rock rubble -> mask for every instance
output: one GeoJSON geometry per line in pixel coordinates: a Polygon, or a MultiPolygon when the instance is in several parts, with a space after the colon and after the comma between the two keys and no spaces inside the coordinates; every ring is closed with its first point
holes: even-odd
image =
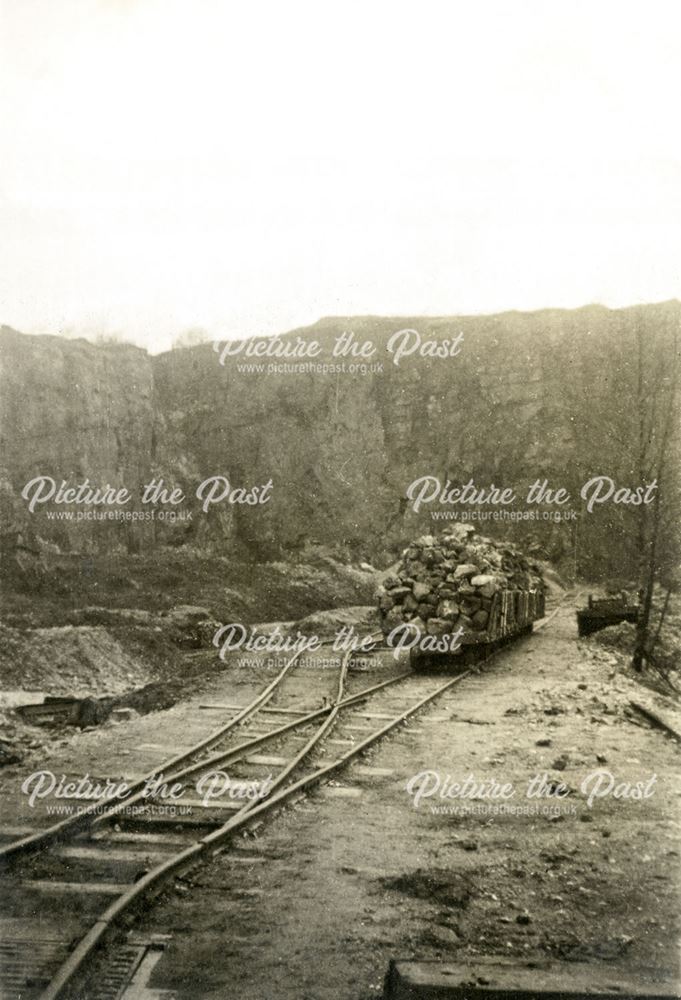
{"type": "Polygon", "coordinates": [[[467,524],[448,527],[440,536],[423,535],[411,543],[403,552],[395,573],[388,575],[376,595],[383,632],[387,635],[398,625],[408,621],[425,633],[432,635],[444,635],[452,631],[452,627],[481,632],[486,630],[495,593],[509,589],[541,591],[544,586],[538,564],[525,558],[516,546],[475,534],[475,529],[467,524]]]}

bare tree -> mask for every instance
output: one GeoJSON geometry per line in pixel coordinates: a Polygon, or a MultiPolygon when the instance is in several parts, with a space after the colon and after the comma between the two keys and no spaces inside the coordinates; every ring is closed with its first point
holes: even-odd
{"type": "Polygon", "coordinates": [[[632,665],[640,673],[652,654],[652,647],[659,635],[662,619],[652,642],[650,636],[654,588],[660,572],[662,560],[662,546],[669,545],[676,530],[675,518],[671,519],[667,516],[669,507],[674,508],[674,495],[679,493],[678,467],[672,465],[678,433],[679,332],[677,327],[673,333],[671,356],[664,350],[653,370],[651,378],[645,378],[645,349],[643,332],[639,326],[637,330],[637,361],[638,465],[641,483],[653,478],[658,482],[655,497],[650,508],[643,505],[639,508],[638,535],[640,558],[640,572],[639,576],[641,600],[632,665]]]}

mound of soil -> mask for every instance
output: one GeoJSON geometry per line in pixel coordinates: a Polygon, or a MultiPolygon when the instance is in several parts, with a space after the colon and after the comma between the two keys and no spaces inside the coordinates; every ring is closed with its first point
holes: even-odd
{"type": "Polygon", "coordinates": [[[307,616],[295,623],[295,628],[307,636],[318,636],[323,639],[336,636],[341,629],[352,627],[359,636],[364,637],[376,632],[380,629],[380,625],[377,610],[373,605],[358,605],[317,612],[307,616]]]}
{"type": "Polygon", "coordinates": [[[23,589],[7,579],[0,580],[0,593],[6,623],[13,626],[35,627],[71,624],[111,624],[117,611],[142,623],[147,613],[156,616],[179,606],[197,606],[208,611],[213,619],[220,622],[239,621],[248,624],[267,621],[296,619],[313,612],[348,605],[369,604],[372,600],[376,579],[375,571],[348,566],[334,558],[322,545],[306,549],[291,561],[249,563],[190,549],[163,549],[139,555],[114,554],[87,560],[58,555],[58,586],[53,573],[45,572],[42,585],[23,589]],[[89,621],[82,618],[84,608],[91,609],[89,621]]]}
{"type": "Polygon", "coordinates": [[[67,626],[21,630],[0,625],[0,686],[4,689],[18,688],[79,697],[96,692],[100,695],[115,695],[144,684],[149,680],[149,667],[127,651],[115,637],[103,626],[67,626]]]}
{"type": "MultiPolygon", "coordinates": [[[[678,674],[681,667],[681,594],[671,595],[668,601],[660,588],[656,588],[651,615],[651,634],[654,638],[653,652],[655,673],[666,677],[668,686],[679,691],[681,679],[678,674]],[[662,626],[658,632],[658,625],[666,602],[666,609],[662,626]]],[[[616,653],[623,659],[630,658],[634,650],[636,634],[636,625],[623,622],[593,633],[586,641],[616,653]]]]}
{"type": "Polygon", "coordinates": [[[604,647],[628,654],[633,653],[636,633],[636,626],[628,622],[621,622],[621,623],[602,629],[597,632],[592,634],[592,640],[598,644],[604,647]]]}

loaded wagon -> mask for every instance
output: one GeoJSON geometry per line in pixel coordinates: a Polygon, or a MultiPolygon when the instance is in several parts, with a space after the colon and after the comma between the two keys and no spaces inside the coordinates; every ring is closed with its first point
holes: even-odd
{"type": "Polygon", "coordinates": [[[503,590],[493,596],[488,625],[484,631],[467,631],[461,636],[459,649],[448,653],[422,651],[416,647],[410,650],[410,665],[413,670],[422,671],[431,669],[441,670],[453,667],[460,668],[483,660],[500,647],[515,639],[532,632],[534,622],[545,616],[545,596],[543,590],[503,590]]]}
{"type": "Polygon", "coordinates": [[[394,637],[408,629],[413,638],[409,651],[412,668],[417,670],[458,668],[483,659],[502,644],[532,631],[533,622],[545,616],[544,586],[539,565],[527,560],[515,546],[480,536],[471,537],[473,530],[469,525],[449,528],[440,536],[423,536],[410,544],[393,573],[387,575],[377,596],[383,632],[389,645],[394,645],[394,637]],[[447,637],[457,637],[455,642],[445,642],[447,637]]]}

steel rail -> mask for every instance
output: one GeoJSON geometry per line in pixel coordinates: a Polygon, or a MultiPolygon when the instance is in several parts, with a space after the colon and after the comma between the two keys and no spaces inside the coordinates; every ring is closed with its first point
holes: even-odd
{"type": "Polygon", "coordinates": [[[533,623],[533,631],[536,632],[547,626],[560,611],[567,598],[573,596],[573,591],[571,590],[565,592],[560,599],[556,607],[547,615],[542,619],[533,623]]]}
{"type": "Polygon", "coordinates": [[[112,903],[107,908],[60,966],[46,988],[40,995],[40,1000],[59,1000],[65,996],[65,991],[82,969],[94,950],[119,918],[147,891],[163,882],[169,876],[191,867],[205,855],[218,853],[220,845],[243,826],[339,769],[440,695],[473,672],[467,670],[437,688],[363,740],[336,760],[320,767],[265,799],[242,814],[237,814],[222,826],[151,870],[112,903]]]}
{"type": "MultiPolygon", "coordinates": [[[[351,652],[343,654],[339,675],[337,695],[326,718],[298,752],[274,779],[267,792],[267,799],[269,799],[273,791],[283,785],[288,775],[292,773],[322,739],[334,723],[340,708],[351,652]]],[[[251,812],[256,800],[249,800],[233,815],[232,820],[240,820],[246,817],[251,812]]]]}
{"type": "MultiPolygon", "coordinates": [[[[239,762],[247,754],[281,737],[294,730],[303,728],[322,716],[327,715],[332,711],[333,706],[325,706],[284,724],[276,729],[251,739],[207,758],[203,758],[179,771],[163,776],[167,783],[180,781],[196,773],[211,767],[239,762]]],[[[407,671],[342,699],[338,704],[339,709],[345,709],[363,701],[378,691],[401,682],[414,675],[412,671],[407,671]]],[[[142,800],[153,801],[159,794],[145,794],[144,789],[130,798],[112,805],[108,811],[97,816],[90,826],[95,827],[112,820],[122,811],[142,800]]]]}
{"type": "MultiPolygon", "coordinates": [[[[182,764],[204,750],[212,748],[233,728],[251,715],[265,704],[291,667],[304,651],[300,650],[293,655],[276,678],[257,696],[234,717],[204,740],[199,742],[184,752],[162,763],[129,786],[126,796],[115,803],[103,798],[97,800],[81,812],[39,831],[0,847],[0,867],[7,861],[35,850],[39,850],[89,827],[99,826],[113,818],[124,809],[145,798],[151,801],[156,796],[145,794],[148,783],[156,778],[164,777],[168,780],[177,780],[202,769],[209,764],[233,762],[237,755],[262,745],[294,728],[303,726],[332,710],[328,706],[315,711],[262,736],[254,738],[234,748],[175,773],[167,770],[178,764],[182,764]],[[109,803],[109,807],[102,812],[104,803],[109,803]]],[[[350,704],[370,695],[373,691],[398,681],[410,675],[409,671],[345,700],[343,704],[350,704]]],[[[568,595],[564,594],[555,609],[539,623],[535,624],[535,631],[545,627],[556,615],[568,595]]]]}
{"type": "MultiPolygon", "coordinates": [[[[256,816],[310,786],[317,783],[323,778],[341,768],[399,725],[403,723],[427,704],[472,673],[472,670],[466,670],[424,697],[347,751],[334,761],[324,765],[285,788],[273,796],[268,796],[262,803],[251,808],[246,818],[249,822],[256,816]]],[[[232,817],[225,825],[200,839],[199,843],[212,846],[219,843],[234,832],[241,824],[236,817],[232,817]]]]}
{"type": "MultiPolygon", "coordinates": [[[[128,806],[144,797],[144,791],[150,781],[165,775],[169,768],[184,763],[203,750],[211,749],[233,728],[252,715],[270,700],[275,690],[293,665],[306,651],[301,649],[294,653],[271,683],[234,717],[203,740],[198,742],[182,753],[163,762],[129,786],[126,795],[110,808],[128,806]]],[[[63,839],[68,835],[77,833],[91,826],[105,821],[111,814],[109,810],[101,812],[103,805],[111,801],[101,797],[82,811],[55,824],[0,847],[0,870],[8,861],[35,850],[39,850],[63,839]]],[[[310,719],[330,710],[326,708],[310,715],[310,719]]],[[[253,740],[254,746],[270,738],[269,733],[261,740],[253,740]]]]}
{"type": "MultiPolygon", "coordinates": [[[[154,793],[147,791],[147,782],[155,777],[163,778],[166,783],[176,782],[207,768],[237,762],[245,755],[285,735],[295,729],[302,728],[332,711],[333,706],[324,706],[266,733],[246,741],[207,758],[202,758],[179,771],[167,773],[162,765],[130,787],[130,792],[126,797],[113,803],[109,800],[99,799],[77,816],[78,823],[60,822],[21,839],[14,841],[0,850],[0,863],[5,859],[14,859],[62,841],[89,828],[93,829],[116,819],[119,814],[141,801],[155,801],[161,790],[154,793]],[[103,802],[109,802],[108,807],[102,812],[103,802]]],[[[341,710],[365,700],[379,690],[401,682],[413,675],[410,670],[344,698],[337,704],[341,710]]],[[[189,755],[194,757],[194,752],[190,750],[189,755]]],[[[169,763],[178,762],[176,758],[169,763]]]]}
{"type": "MultiPolygon", "coordinates": [[[[321,732],[320,735],[315,734],[286,769],[277,778],[276,782],[272,785],[265,804],[270,806],[283,797],[287,797],[291,793],[298,790],[298,785],[296,784],[284,790],[285,796],[281,793],[272,795],[272,791],[280,785],[285,777],[294,769],[321,737],[321,732]]],[[[232,831],[239,826],[242,818],[248,814],[249,819],[259,812],[260,808],[255,801],[250,801],[234,814],[225,826],[202,839],[207,843],[211,838],[220,836],[222,830],[232,831]]],[[[332,769],[337,766],[342,766],[342,762],[353,757],[356,753],[360,753],[370,744],[404,719],[400,719],[396,722],[389,722],[378,734],[371,737],[354,747],[335,764],[326,766],[332,769]]],[[[360,693],[353,697],[337,702],[333,712],[334,719],[339,709],[362,699],[367,694],[360,693]]],[[[564,600],[561,600],[556,608],[540,622],[538,629],[545,627],[555,617],[562,606],[564,600]]],[[[375,690],[411,676],[417,676],[412,672],[408,672],[395,678],[377,685],[371,690],[375,690]]],[[[464,677],[476,671],[472,668],[463,672],[444,686],[441,690],[444,690],[464,677]]],[[[203,761],[186,769],[182,776],[204,769],[207,762],[203,761]]],[[[289,730],[303,724],[305,720],[301,719],[282,727],[283,730],[289,730]]],[[[495,658],[503,649],[498,649],[481,660],[481,664],[495,658]]],[[[217,755],[223,763],[234,762],[235,758],[230,755],[217,755]]],[[[327,719],[322,730],[326,731],[331,723],[332,719],[327,719]]],[[[263,739],[269,739],[271,734],[269,734],[263,739]]],[[[322,768],[319,773],[323,773],[326,768],[322,768]]]]}
{"type": "MultiPolygon", "coordinates": [[[[185,751],[163,762],[129,786],[125,798],[119,800],[121,804],[129,804],[131,796],[144,789],[149,782],[163,775],[168,769],[186,762],[202,751],[212,749],[229,731],[249,717],[268,702],[290,669],[304,651],[299,649],[286,663],[278,675],[247,705],[226,723],[185,751]]],[[[60,840],[65,836],[78,832],[88,827],[98,816],[103,804],[111,801],[101,797],[81,812],[39,831],[0,847],[0,864],[25,853],[45,847],[60,840]]]]}
{"type": "MultiPolygon", "coordinates": [[[[147,873],[112,903],[96,921],[59,968],[41,995],[39,1000],[61,1000],[92,954],[124,913],[148,891],[159,889],[164,880],[192,867],[206,857],[220,853],[222,844],[231,838],[237,830],[289,800],[293,796],[316,784],[348,763],[436,698],[476,670],[470,668],[443,684],[337,758],[271,794],[259,803],[250,802],[222,826],[179,852],[147,873]]],[[[411,671],[342,700],[341,696],[343,679],[339,679],[339,693],[334,705],[320,709],[309,716],[316,717],[326,714],[335,718],[340,708],[364,700],[373,692],[410,676],[411,671]]],[[[209,759],[224,762],[256,744],[261,744],[313,720],[308,717],[303,717],[243,745],[209,759]]],[[[328,718],[279,779],[277,785],[306,757],[328,729],[332,720],[328,718]]],[[[173,777],[205,768],[208,763],[205,759],[178,773],[173,777]]],[[[556,608],[538,627],[544,627],[560,608],[556,608]]],[[[494,659],[498,650],[485,659],[494,659]]],[[[129,800],[119,806],[130,805],[129,800]]],[[[191,753],[180,758],[185,760],[191,753]]]]}

